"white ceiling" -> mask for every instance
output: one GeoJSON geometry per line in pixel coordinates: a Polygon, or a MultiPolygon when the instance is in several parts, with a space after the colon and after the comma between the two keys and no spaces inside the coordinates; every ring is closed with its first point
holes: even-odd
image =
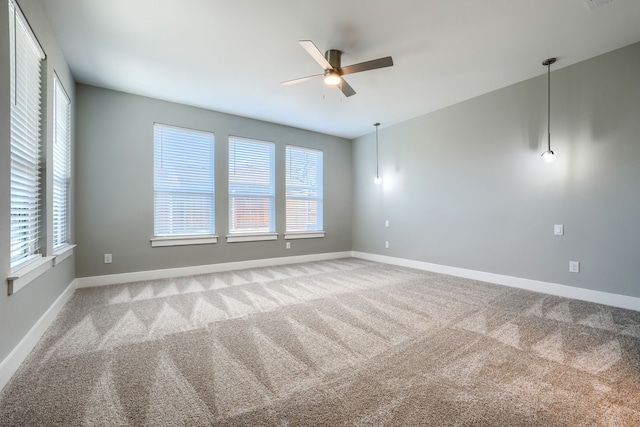
{"type": "Polygon", "coordinates": [[[42,0],[59,42],[78,82],[220,111],[349,138],[373,132],[373,122],[382,122],[382,128],[547,72],[541,61],[552,56],[559,58],[552,71],[640,40],[640,0],[614,0],[591,11],[582,0],[255,0],[42,0]],[[357,95],[345,99],[335,87],[324,87],[321,78],[285,87],[279,82],[322,72],[321,68],[296,42],[301,39],[312,39],[321,50],[334,49],[343,50],[342,66],[390,55],[395,66],[346,76],[357,95]]]}

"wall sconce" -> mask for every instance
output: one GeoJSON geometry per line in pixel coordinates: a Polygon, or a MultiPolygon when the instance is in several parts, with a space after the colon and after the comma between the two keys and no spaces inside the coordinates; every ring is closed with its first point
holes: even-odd
{"type": "Polygon", "coordinates": [[[541,156],[546,162],[552,162],[555,158],[555,153],[551,150],[550,137],[550,91],[551,93],[550,86],[550,65],[556,62],[556,58],[550,58],[543,61],[542,65],[547,66],[548,70],[548,127],[547,150],[542,153],[541,156]]]}
{"type": "Polygon", "coordinates": [[[380,124],[381,123],[374,123],[376,134],[376,175],[373,181],[375,185],[376,184],[381,184],[382,180],[379,175],[379,170],[378,141],[378,128],[380,124]]]}

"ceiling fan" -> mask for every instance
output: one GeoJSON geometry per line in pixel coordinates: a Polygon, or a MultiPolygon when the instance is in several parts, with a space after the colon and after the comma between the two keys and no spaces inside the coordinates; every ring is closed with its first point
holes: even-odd
{"type": "Polygon", "coordinates": [[[392,66],[394,62],[390,56],[373,60],[363,62],[343,67],[341,65],[341,51],[332,49],[326,51],[324,55],[321,52],[311,40],[300,40],[299,43],[324,70],[323,74],[318,74],[282,82],[282,85],[288,85],[302,82],[320,76],[324,76],[324,82],[329,85],[338,86],[344,95],[349,97],[356,94],[355,90],[346,82],[342,76],[349,74],[392,66]]]}

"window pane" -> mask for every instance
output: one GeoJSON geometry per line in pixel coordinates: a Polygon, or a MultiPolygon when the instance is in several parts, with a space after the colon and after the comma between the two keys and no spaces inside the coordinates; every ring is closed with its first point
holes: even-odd
{"type": "Polygon", "coordinates": [[[53,164],[53,247],[55,248],[69,243],[69,195],[70,173],[70,101],[65,92],[57,76],[54,80],[54,119],[53,164]]]}
{"type": "Polygon", "coordinates": [[[235,137],[230,137],[229,142],[229,233],[266,233],[275,231],[275,225],[274,144],[272,143],[235,137]]]}
{"type": "Polygon", "coordinates": [[[266,233],[272,231],[270,225],[271,199],[267,198],[234,197],[230,199],[230,223],[232,224],[234,232],[251,233],[266,233]]]}
{"type": "Polygon", "coordinates": [[[214,135],[210,133],[158,124],[154,124],[154,234],[158,236],[179,235],[211,235],[215,233],[214,155],[214,135]]]}
{"type": "Polygon", "coordinates": [[[320,231],[323,229],[322,212],[322,190],[323,162],[322,151],[292,146],[286,146],[286,232],[320,231]]]}
{"type": "Polygon", "coordinates": [[[41,228],[40,187],[40,152],[41,138],[40,131],[41,109],[41,63],[45,56],[33,36],[23,15],[13,1],[9,1],[10,41],[10,80],[11,100],[10,115],[11,161],[10,256],[10,262],[12,268],[41,252],[40,232],[41,228]]]}

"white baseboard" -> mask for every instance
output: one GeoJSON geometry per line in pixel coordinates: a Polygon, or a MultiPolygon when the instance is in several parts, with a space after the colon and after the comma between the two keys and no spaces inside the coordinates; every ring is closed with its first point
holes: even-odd
{"type": "Polygon", "coordinates": [[[33,349],[63,307],[71,297],[76,287],[75,279],[62,293],[23,338],[18,344],[0,364],[0,389],[1,391],[33,349]]]}
{"type": "Polygon", "coordinates": [[[381,255],[353,251],[352,256],[358,258],[384,263],[444,274],[476,280],[517,288],[580,300],[633,310],[640,311],[640,298],[604,292],[547,282],[466,269],[381,255]]]}
{"type": "Polygon", "coordinates": [[[176,268],[136,272],[78,278],[76,280],[76,286],[80,288],[119,284],[139,281],[154,280],[194,275],[207,274],[235,270],[290,264],[319,261],[349,257],[353,256],[351,251],[338,252],[283,257],[253,260],[176,268]]]}

